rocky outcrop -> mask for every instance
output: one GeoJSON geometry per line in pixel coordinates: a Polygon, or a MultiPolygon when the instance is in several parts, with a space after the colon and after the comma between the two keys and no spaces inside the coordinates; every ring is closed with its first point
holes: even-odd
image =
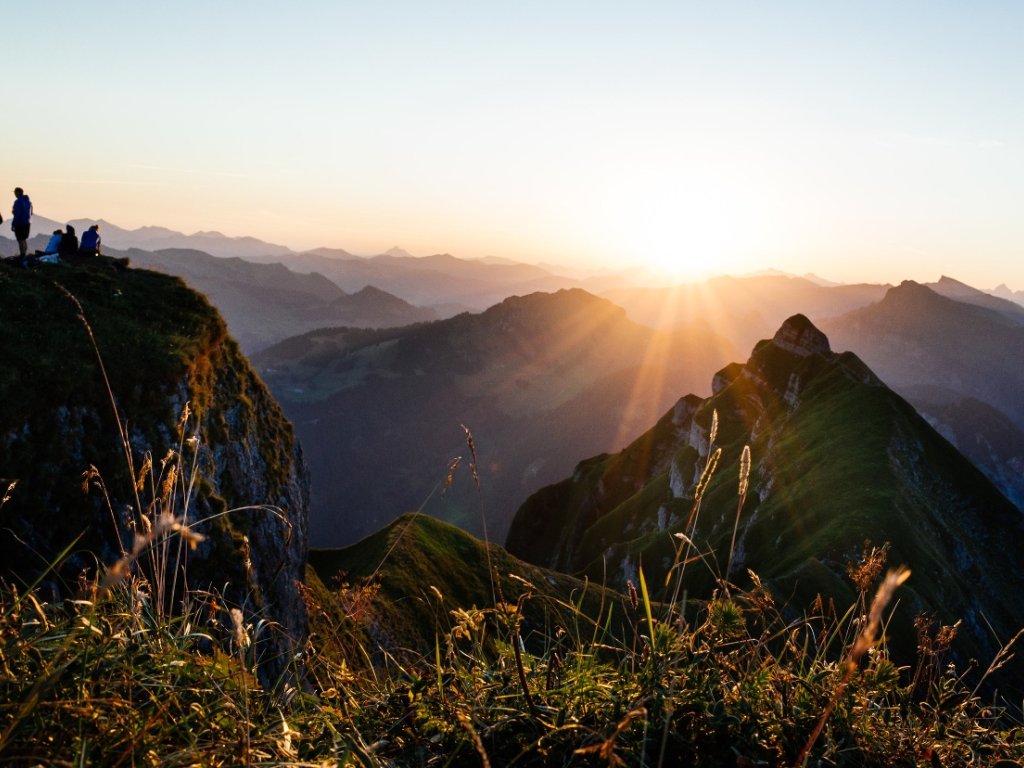
{"type": "Polygon", "coordinates": [[[807,317],[801,314],[797,314],[787,319],[773,337],[773,343],[780,348],[797,355],[806,356],[813,354],[827,354],[831,352],[827,337],[813,325],[807,317]]]}
{"type": "Polygon", "coordinates": [[[144,571],[162,570],[171,576],[161,595],[172,610],[184,588],[218,593],[218,604],[242,607],[249,622],[269,627],[258,636],[265,672],[274,677],[306,638],[306,615],[299,592],[308,550],[308,479],[298,444],[286,419],[209,304],[177,279],[139,270],[112,269],[112,262],[102,258],[88,264],[24,272],[0,264],[0,338],[18,379],[0,378],[0,477],[15,483],[0,511],[0,558],[5,578],[30,585],[39,577],[54,595],[75,593],[81,577],[126,561],[137,535],[144,535],[163,513],[171,513],[203,538],[192,550],[171,539],[160,566],[149,549],[133,565],[144,571]],[[42,323],[36,308],[48,308],[42,323]]]}

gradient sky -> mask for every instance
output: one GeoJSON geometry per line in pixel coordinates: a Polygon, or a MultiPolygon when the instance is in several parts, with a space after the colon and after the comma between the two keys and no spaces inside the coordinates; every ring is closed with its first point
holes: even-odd
{"type": "Polygon", "coordinates": [[[482,2],[136,2],[50,0],[20,4],[6,15],[3,49],[9,85],[1,135],[7,184],[26,187],[39,214],[58,219],[95,216],[130,228],[148,224],[259,237],[298,248],[332,246],[367,255],[398,245],[420,255],[438,252],[601,266],[626,263],[665,266],[683,277],[774,268],[846,281],[932,280],[944,273],[985,288],[1002,282],[1024,290],[1024,47],[1024,2],[985,2],[482,2]]]}

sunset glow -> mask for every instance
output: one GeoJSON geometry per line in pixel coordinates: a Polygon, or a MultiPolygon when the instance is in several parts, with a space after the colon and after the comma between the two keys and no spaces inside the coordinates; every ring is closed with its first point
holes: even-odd
{"type": "Polygon", "coordinates": [[[1018,3],[819,4],[569,3],[507,6],[396,2],[351,5],[304,0],[291,4],[182,2],[168,8],[116,1],[95,7],[65,0],[19,7],[19,33],[7,42],[19,118],[3,127],[8,184],[27,188],[40,214],[53,218],[96,217],[130,228],[148,225],[253,236],[299,249],[329,246],[368,256],[398,245],[419,256],[439,252],[595,267],[643,266],[675,280],[772,268],[844,281],[930,280],[946,273],[980,286],[1024,288],[1024,151],[1024,118],[1016,97],[1024,70],[1019,40],[1024,10],[1018,3]],[[38,56],[40,39],[53,35],[64,41],[51,55],[38,56]],[[46,119],[64,103],[74,118],[46,119]]]}

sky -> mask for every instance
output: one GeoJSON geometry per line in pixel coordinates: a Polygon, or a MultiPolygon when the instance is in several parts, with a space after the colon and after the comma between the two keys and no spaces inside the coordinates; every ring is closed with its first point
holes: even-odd
{"type": "Polygon", "coordinates": [[[3,47],[9,84],[0,141],[7,184],[26,188],[38,213],[54,219],[102,218],[128,228],[147,225],[257,237],[298,249],[329,246],[368,256],[397,245],[417,255],[445,252],[468,258],[489,256],[590,267],[650,266],[682,279],[772,269],[848,282],[932,281],[944,273],[980,287],[1024,288],[1024,78],[1024,2],[847,2],[555,2],[343,2],[336,0],[173,2],[50,0],[23,4],[8,14],[3,47]]]}

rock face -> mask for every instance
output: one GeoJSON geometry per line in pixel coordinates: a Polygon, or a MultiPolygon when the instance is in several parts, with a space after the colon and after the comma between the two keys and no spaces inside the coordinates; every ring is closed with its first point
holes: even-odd
{"type": "MultiPolygon", "coordinates": [[[[169,560],[179,566],[176,594],[164,593],[169,605],[180,596],[180,587],[215,590],[226,604],[240,606],[250,620],[269,619],[277,628],[262,637],[266,670],[279,669],[306,634],[306,614],[299,592],[307,555],[308,483],[301,452],[289,424],[209,304],[177,279],[139,270],[115,269],[112,261],[100,258],[89,264],[23,271],[0,264],[0,330],[8,367],[18,375],[0,376],[0,476],[15,484],[0,512],[0,553],[6,578],[30,584],[39,576],[55,594],[74,592],[78,575],[119,562],[136,537],[168,510],[205,538],[192,552],[170,539],[169,560]]],[[[146,550],[135,566],[153,572],[154,550],[146,550]]]]}
{"type": "Polygon", "coordinates": [[[786,320],[776,333],[772,341],[778,347],[785,350],[803,357],[813,354],[829,354],[831,351],[827,337],[813,325],[809,319],[800,313],[786,320]]]}
{"type": "Polygon", "coordinates": [[[991,659],[997,649],[986,621],[1000,638],[1011,637],[1024,623],[1024,597],[1020,593],[1015,543],[1024,533],[1024,517],[972,464],[851,353],[831,353],[827,338],[800,316],[788,319],[772,340],[759,342],[745,365],[728,367],[715,376],[714,396],[705,400],[690,395],[621,453],[598,456],[580,463],[572,477],[535,493],[517,512],[506,543],[510,554],[621,588],[642,566],[648,584],[663,584],[676,558],[673,533],[686,533],[695,542],[702,557],[685,571],[685,587],[693,598],[707,597],[731,561],[730,579],[743,585],[751,568],[795,615],[801,615],[819,594],[848,606],[855,597],[845,568],[860,555],[867,538],[876,546],[890,543],[889,564],[906,564],[913,572],[891,628],[908,655],[914,651],[913,615],[919,611],[934,612],[948,625],[962,619],[959,658],[991,659]],[[735,551],[729,549],[737,515],[740,456],[748,444],[752,455],[748,492],[739,514],[735,551]],[[723,452],[690,528],[696,489],[710,457],[718,448],[723,452]],[[717,436],[711,441],[713,414],[717,414],[717,436]]]}

